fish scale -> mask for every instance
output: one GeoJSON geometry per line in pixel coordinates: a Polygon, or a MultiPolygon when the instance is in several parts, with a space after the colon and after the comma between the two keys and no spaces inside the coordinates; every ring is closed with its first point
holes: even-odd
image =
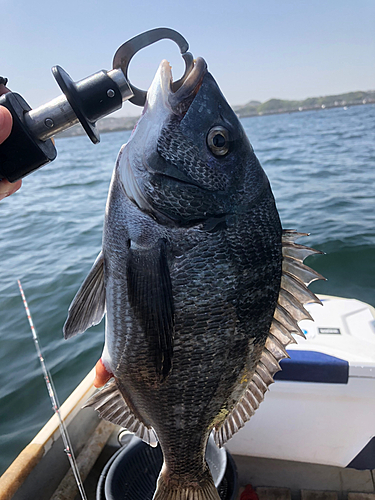
{"type": "Polygon", "coordinates": [[[128,144],[121,149],[113,175],[107,202],[102,251],[72,304],[65,327],[67,338],[97,323],[106,311],[106,339],[101,361],[113,379],[86,404],[96,408],[102,417],[125,427],[152,445],[159,441],[163,452],[164,463],[153,500],[219,500],[218,495],[204,457],[208,436],[212,431],[217,445],[221,446],[250,419],[262,401],[282,358],[287,356],[285,346],[294,341],[292,333],[301,333],[296,322],[308,316],[302,305],[315,297],[306,289],[306,283],[322,277],[301,263],[312,251],[294,243],[300,234],[290,230],[283,232],[269,183],[237,118],[224,98],[202,59],[198,58],[191,74],[176,93],[172,93],[170,68],[166,61],[162,62],[148,93],[147,105],[128,144]]]}
{"type": "Polygon", "coordinates": [[[203,166],[203,161],[200,156],[200,151],[191,143],[187,141],[183,134],[179,133],[177,120],[175,119],[169,122],[166,127],[162,129],[159,137],[157,150],[161,157],[167,161],[172,163],[180,170],[192,179],[203,186],[213,190],[224,190],[228,183],[228,176],[220,172],[215,172],[215,175],[203,168],[198,168],[203,166]]]}

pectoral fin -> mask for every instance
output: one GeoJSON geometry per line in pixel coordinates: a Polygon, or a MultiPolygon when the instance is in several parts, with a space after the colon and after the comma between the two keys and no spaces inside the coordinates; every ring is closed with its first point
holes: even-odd
{"type": "Polygon", "coordinates": [[[174,310],[172,288],[166,252],[166,245],[161,239],[156,247],[145,249],[138,247],[130,247],[127,268],[127,277],[129,301],[146,335],[151,347],[155,354],[155,363],[156,371],[162,381],[166,378],[171,369],[172,364],[174,320],[174,310]]]}
{"type": "Polygon", "coordinates": [[[92,268],[76,295],[69,309],[68,317],[65,323],[63,330],[65,339],[72,337],[79,333],[83,332],[90,327],[99,323],[103,318],[105,311],[105,299],[104,272],[103,267],[104,259],[102,251],[98,256],[92,268]]]}

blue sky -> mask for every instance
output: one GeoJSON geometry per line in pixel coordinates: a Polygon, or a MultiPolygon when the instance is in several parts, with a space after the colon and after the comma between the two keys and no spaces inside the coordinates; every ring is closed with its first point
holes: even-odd
{"type": "MultiPolygon", "coordinates": [[[[23,96],[33,108],[59,95],[59,90],[49,69],[56,64],[62,66],[76,81],[102,69],[111,69],[113,55],[118,47],[128,39],[145,30],[160,26],[168,26],[181,32],[189,42],[192,55],[205,57],[211,71],[231,105],[241,104],[253,99],[263,101],[274,97],[289,99],[340,93],[349,91],[375,89],[375,0],[369,0],[255,0],[178,1],[160,0],[108,1],[68,0],[57,2],[42,0],[0,0],[0,29],[2,44],[0,60],[0,75],[9,77],[9,87],[23,96]]],[[[136,55],[130,67],[130,79],[138,86],[147,88],[161,59],[165,58],[171,61],[175,77],[179,77],[184,68],[176,46],[171,42],[162,41],[136,55]]],[[[128,104],[124,110],[126,114],[139,113],[140,109],[128,104]]]]}

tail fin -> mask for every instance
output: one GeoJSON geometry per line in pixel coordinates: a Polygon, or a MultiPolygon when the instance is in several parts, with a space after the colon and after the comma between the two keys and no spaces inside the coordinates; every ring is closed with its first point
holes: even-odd
{"type": "Polygon", "coordinates": [[[157,488],[154,494],[153,500],[220,500],[220,497],[214,483],[208,467],[200,480],[186,482],[182,477],[180,478],[171,477],[166,480],[166,474],[163,474],[164,466],[159,476],[157,483],[157,488]]]}

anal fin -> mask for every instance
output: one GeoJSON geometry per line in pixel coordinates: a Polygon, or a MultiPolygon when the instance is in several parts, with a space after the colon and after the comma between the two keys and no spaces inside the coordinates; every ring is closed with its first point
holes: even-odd
{"type": "Polygon", "coordinates": [[[125,401],[117,386],[116,381],[112,379],[105,387],[94,394],[85,404],[82,408],[92,407],[99,412],[100,417],[113,423],[122,426],[153,447],[157,446],[158,439],[153,428],[149,428],[140,421],[133,413],[125,401]]]}

